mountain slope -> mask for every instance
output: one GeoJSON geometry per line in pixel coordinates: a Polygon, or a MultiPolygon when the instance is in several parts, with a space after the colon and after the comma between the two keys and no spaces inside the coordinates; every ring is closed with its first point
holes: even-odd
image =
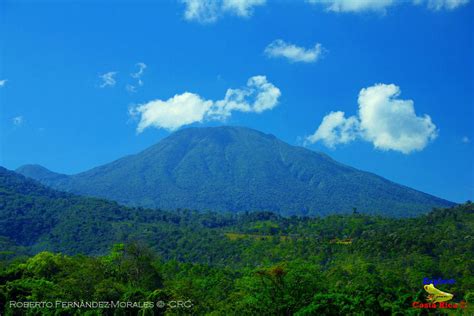
{"type": "Polygon", "coordinates": [[[12,244],[27,247],[35,252],[45,249],[63,251],[71,253],[81,252],[88,253],[100,253],[118,238],[117,222],[125,221],[133,217],[133,212],[114,202],[110,202],[97,199],[77,196],[67,193],[59,192],[4,168],[0,167],[0,235],[12,244]],[[94,235],[94,241],[89,237],[94,235]]]}
{"type": "MultiPolygon", "coordinates": [[[[116,203],[101,199],[79,196],[54,190],[12,171],[0,167],[0,252],[7,250],[13,250],[16,254],[28,252],[35,253],[46,250],[75,254],[81,253],[94,255],[106,253],[113,244],[135,240],[146,242],[154,245],[154,249],[164,256],[172,256],[177,242],[182,238],[187,238],[191,240],[202,240],[194,231],[202,228],[209,223],[212,227],[213,219],[202,214],[202,218],[183,212],[170,212],[122,206],[116,203]]],[[[204,235],[209,241],[209,233],[204,235]]],[[[221,235],[213,239],[221,240],[221,235]]],[[[191,247],[187,252],[192,253],[191,247]]]]}
{"type": "Polygon", "coordinates": [[[174,133],[153,146],[135,155],[128,156],[110,163],[76,175],[68,176],[47,172],[37,167],[21,168],[17,171],[55,188],[81,194],[108,198],[124,204],[168,209],[187,208],[202,210],[235,211],[268,210],[287,215],[321,215],[350,212],[354,206],[360,211],[395,216],[410,216],[429,211],[433,207],[451,206],[451,202],[396,184],[378,176],[343,165],[323,154],[287,144],[270,135],[246,128],[236,127],[214,127],[210,128],[189,128],[174,133]]]}

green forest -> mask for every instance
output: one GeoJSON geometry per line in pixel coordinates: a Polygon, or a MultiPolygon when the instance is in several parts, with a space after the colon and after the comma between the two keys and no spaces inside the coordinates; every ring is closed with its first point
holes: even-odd
{"type": "Polygon", "coordinates": [[[438,314],[473,315],[474,309],[474,204],[470,202],[450,208],[435,209],[428,214],[412,218],[397,219],[363,214],[354,208],[351,215],[332,215],[324,217],[285,217],[269,212],[250,212],[231,214],[185,210],[167,211],[126,207],[104,200],[82,197],[49,189],[36,182],[4,169],[0,173],[0,313],[7,315],[163,315],[417,315],[438,314]],[[463,304],[461,309],[429,309],[413,307],[414,302],[427,302],[423,284],[425,279],[453,279],[455,283],[438,285],[439,289],[454,294],[451,303],[463,304]],[[48,302],[54,305],[20,305],[26,302],[48,302]],[[102,302],[100,306],[86,305],[91,302],[102,302]],[[135,305],[119,305],[133,301],[135,305]],[[84,306],[67,305],[75,302],[84,306]]]}

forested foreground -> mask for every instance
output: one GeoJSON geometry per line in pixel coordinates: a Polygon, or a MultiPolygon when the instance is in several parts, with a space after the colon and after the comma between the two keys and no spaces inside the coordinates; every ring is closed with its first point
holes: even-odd
{"type": "Polygon", "coordinates": [[[331,216],[321,219],[279,217],[270,213],[252,213],[234,217],[212,214],[197,215],[191,212],[181,212],[176,216],[186,229],[156,236],[151,230],[146,238],[113,245],[107,254],[99,256],[65,255],[60,253],[42,252],[32,256],[18,256],[18,253],[4,252],[0,276],[0,296],[1,308],[7,315],[16,312],[63,314],[81,313],[122,315],[139,313],[143,315],[162,314],[265,315],[371,315],[392,314],[399,315],[444,313],[474,315],[474,204],[468,203],[454,208],[437,210],[419,218],[395,220],[362,215],[355,212],[350,216],[331,216]],[[414,302],[427,302],[423,284],[425,278],[455,280],[449,284],[436,285],[440,289],[455,295],[450,303],[461,303],[464,308],[438,309],[414,308],[414,302]],[[38,302],[50,302],[54,305],[29,308],[18,305],[25,301],[38,302]],[[101,308],[92,305],[76,309],[67,304],[102,302],[101,308]],[[137,305],[117,305],[117,302],[133,302],[137,305]],[[193,226],[185,218],[201,221],[193,226]]]}

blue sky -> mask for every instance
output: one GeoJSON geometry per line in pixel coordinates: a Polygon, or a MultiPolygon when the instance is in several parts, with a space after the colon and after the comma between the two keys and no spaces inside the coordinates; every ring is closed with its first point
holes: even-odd
{"type": "Polygon", "coordinates": [[[473,61],[474,5],[465,0],[419,0],[399,2],[388,0],[363,0],[294,1],[228,0],[208,2],[200,0],[174,1],[6,1],[0,3],[0,165],[13,170],[26,163],[40,164],[56,172],[77,173],[139,151],[155,143],[175,130],[189,126],[239,125],[257,129],[274,135],[289,143],[324,152],[340,162],[377,174],[399,183],[457,202],[474,199],[474,66],[473,61]]]}

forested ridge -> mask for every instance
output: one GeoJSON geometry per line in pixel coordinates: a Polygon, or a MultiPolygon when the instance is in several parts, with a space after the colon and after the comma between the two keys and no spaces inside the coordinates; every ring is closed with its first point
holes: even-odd
{"type": "Polygon", "coordinates": [[[44,314],[127,314],[266,315],[409,315],[426,314],[427,310],[412,307],[413,301],[426,302],[426,293],[423,289],[423,278],[455,279],[455,284],[441,284],[441,290],[454,294],[453,302],[466,301],[466,308],[455,310],[434,309],[429,313],[472,313],[474,302],[474,205],[470,202],[454,207],[434,210],[426,215],[408,219],[397,219],[359,214],[355,208],[350,215],[333,215],[321,218],[297,217],[284,217],[268,212],[250,212],[238,214],[202,213],[189,210],[166,211],[138,208],[128,208],[109,201],[77,196],[53,190],[4,169],[0,174],[0,247],[1,251],[0,282],[0,310],[7,314],[19,313],[44,314]],[[10,308],[8,304],[13,301],[87,301],[162,302],[179,301],[191,302],[187,307],[177,308],[173,306],[156,307],[76,308],[10,308]]]}
{"type": "Polygon", "coordinates": [[[270,211],[283,215],[318,216],[350,213],[353,207],[357,207],[360,212],[395,217],[409,217],[427,213],[434,207],[449,207],[455,203],[398,184],[371,173],[362,171],[335,161],[325,154],[285,143],[274,136],[244,127],[220,126],[216,127],[185,128],[175,132],[143,151],[74,175],[63,175],[52,172],[38,165],[29,165],[18,168],[17,172],[60,190],[87,196],[102,197],[124,205],[166,209],[187,208],[213,212],[270,211]]]}

